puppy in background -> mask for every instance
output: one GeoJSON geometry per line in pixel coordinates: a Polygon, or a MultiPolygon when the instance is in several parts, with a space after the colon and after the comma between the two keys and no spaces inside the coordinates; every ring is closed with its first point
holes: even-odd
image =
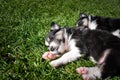
{"type": "Polygon", "coordinates": [[[81,30],[85,28],[88,28],[92,30],[98,29],[102,30],[105,30],[112,33],[114,35],[119,37],[120,39],[120,18],[110,18],[98,16],[87,15],[83,13],[81,13],[79,18],[76,23],[76,26],[80,28],[81,30]]]}
{"type": "Polygon", "coordinates": [[[50,63],[51,66],[56,67],[67,64],[68,63],[76,60],[81,57],[91,58],[91,59],[95,64],[96,62],[96,66],[90,67],[80,67],[76,69],[77,72],[83,76],[81,77],[85,80],[96,80],[97,78],[102,79],[100,78],[104,79],[110,76],[113,76],[120,75],[120,38],[117,37],[106,31],[100,30],[90,30],[87,28],[88,29],[79,30],[81,29],[74,27],[76,28],[72,28],[66,27],[62,28],[57,24],[53,22],[51,24],[50,33],[49,31],[45,39],[45,45],[48,47],[49,51],[44,54],[43,53],[43,58],[46,59],[52,60],[50,63]],[[56,58],[58,59],[55,59],[56,58]]]}

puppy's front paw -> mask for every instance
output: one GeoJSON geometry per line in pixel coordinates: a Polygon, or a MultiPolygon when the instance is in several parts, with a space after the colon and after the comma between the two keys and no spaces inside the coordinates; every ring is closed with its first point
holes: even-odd
{"type": "Polygon", "coordinates": [[[42,56],[43,59],[48,60],[46,59],[51,60],[52,60],[61,56],[58,54],[53,54],[49,52],[45,52],[42,56]]]}
{"type": "Polygon", "coordinates": [[[45,52],[42,56],[43,59],[48,60],[46,59],[51,60],[55,58],[55,54],[54,56],[53,54],[49,52],[45,52]]]}
{"type": "Polygon", "coordinates": [[[53,67],[58,67],[60,65],[58,61],[56,60],[52,61],[51,60],[50,65],[53,67]]]}

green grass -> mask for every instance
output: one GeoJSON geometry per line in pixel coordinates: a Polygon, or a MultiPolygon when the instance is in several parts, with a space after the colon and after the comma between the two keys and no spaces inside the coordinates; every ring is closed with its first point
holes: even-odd
{"type": "MultiPolygon", "coordinates": [[[[86,12],[84,13],[112,17],[120,17],[120,0],[0,0],[0,80],[18,80],[16,79],[25,80],[82,80],[81,76],[75,72],[75,68],[82,66],[93,66],[92,62],[83,60],[83,59],[77,60],[79,61],[72,62],[66,65],[56,69],[52,67],[49,65],[49,61],[42,62],[41,56],[47,50],[44,44],[44,38],[50,28],[49,27],[51,21],[55,21],[63,26],[64,25],[74,26],[77,19],[79,15],[79,13],[86,12]]],[[[115,77],[110,80],[116,80],[120,79],[120,77],[115,77]]]]}

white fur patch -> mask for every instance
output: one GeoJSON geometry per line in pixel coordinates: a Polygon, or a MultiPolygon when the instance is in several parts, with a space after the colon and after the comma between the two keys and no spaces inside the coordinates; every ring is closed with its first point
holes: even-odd
{"type": "Polygon", "coordinates": [[[89,20],[88,25],[89,29],[94,30],[98,27],[97,26],[96,20],[92,21],[91,18],[91,16],[89,16],[89,20]]]}
{"type": "Polygon", "coordinates": [[[48,46],[49,46],[49,44],[45,39],[45,45],[48,46]]]}
{"type": "Polygon", "coordinates": [[[88,26],[88,20],[86,18],[82,20],[83,22],[83,26],[88,26]]]}
{"type": "Polygon", "coordinates": [[[110,53],[111,49],[106,49],[103,53],[102,57],[100,58],[98,64],[100,64],[104,63],[105,60],[109,53],[110,53]]]}
{"type": "Polygon", "coordinates": [[[89,22],[89,26],[88,26],[91,30],[95,30],[97,27],[96,21],[91,21],[93,22],[89,22]]]}
{"type": "Polygon", "coordinates": [[[120,38],[120,30],[119,29],[113,32],[111,33],[114,35],[120,38]]]}
{"type": "Polygon", "coordinates": [[[86,15],[85,14],[81,14],[80,17],[86,17],[86,15]]]}
{"type": "Polygon", "coordinates": [[[59,29],[59,27],[56,23],[55,25],[51,27],[51,30],[55,30],[59,29]]]}
{"type": "Polygon", "coordinates": [[[91,56],[90,55],[90,60],[95,63],[97,63],[97,61],[91,56]]]}

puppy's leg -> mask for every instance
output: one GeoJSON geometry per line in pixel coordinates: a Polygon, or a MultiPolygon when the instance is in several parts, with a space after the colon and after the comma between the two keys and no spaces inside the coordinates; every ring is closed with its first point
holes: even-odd
{"type": "Polygon", "coordinates": [[[78,50],[73,50],[75,51],[70,51],[66,53],[62,56],[56,60],[51,61],[50,64],[51,66],[56,67],[60,66],[61,65],[68,64],[66,63],[71,62],[77,60],[80,56],[81,58],[80,51],[78,50]]]}
{"type": "Polygon", "coordinates": [[[61,56],[58,54],[53,54],[49,52],[45,52],[42,56],[43,59],[48,60],[46,59],[51,60],[52,60],[61,56]]]}
{"type": "Polygon", "coordinates": [[[82,75],[83,79],[86,80],[96,80],[96,78],[104,78],[108,77],[109,70],[110,72],[112,70],[110,66],[108,63],[109,62],[110,62],[111,65],[111,61],[108,61],[107,62],[106,64],[106,59],[107,60],[109,55],[111,51],[111,49],[107,49],[104,51],[103,51],[102,55],[103,54],[100,58],[97,64],[99,64],[97,66],[93,67],[81,67],[76,69],[77,72],[82,75]],[[109,67],[107,66],[108,65],[109,65],[109,67]]]}
{"type": "Polygon", "coordinates": [[[82,75],[83,80],[96,80],[96,78],[101,78],[101,71],[99,67],[95,66],[96,67],[81,67],[76,69],[77,72],[82,75]]]}

